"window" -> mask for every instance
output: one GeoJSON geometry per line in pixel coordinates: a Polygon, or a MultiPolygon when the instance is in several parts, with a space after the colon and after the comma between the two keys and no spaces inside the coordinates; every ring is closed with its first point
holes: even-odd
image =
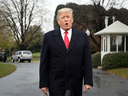
{"type": "Polygon", "coordinates": [[[116,47],[117,43],[116,40],[116,36],[112,36],[114,35],[110,36],[110,51],[116,51],[116,47]]]}
{"type": "Polygon", "coordinates": [[[21,53],[22,52],[19,52],[19,56],[21,53]]]}
{"type": "Polygon", "coordinates": [[[124,53],[124,36],[118,36],[118,51],[123,51],[124,53]]]}
{"type": "Polygon", "coordinates": [[[15,55],[18,55],[18,52],[16,52],[15,55]]]}
{"type": "Polygon", "coordinates": [[[128,51],[128,36],[126,36],[126,51],[128,51]]]}
{"type": "Polygon", "coordinates": [[[101,49],[103,52],[103,37],[101,37],[101,49]]]}
{"type": "Polygon", "coordinates": [[[23,54],[31,54],[31,52],[29,51],[24,51],[23,54]]]}
{"type": "Polygon", "coordinates": [[[108,44],[107,46],[107,35],[106,38],[106,53],[108,51],[107,48],[108,44]]]}

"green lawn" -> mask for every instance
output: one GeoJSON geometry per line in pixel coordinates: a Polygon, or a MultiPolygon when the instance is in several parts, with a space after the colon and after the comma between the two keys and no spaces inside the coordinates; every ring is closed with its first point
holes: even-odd
{"type": "Polygon", "coordinates": [[[10,74],[16,70],[16,66],[11,64],[0,63],[0,78],[1,78],[10,74]]]}
{"type": "Polygon", "coordinates": [[[128,68],[118,68],[109,70],[106,71],[112,74],[120,76],[126,79],[128,79],[128,68]]]}
{"type": "Polygon", "coordinates": [[[33,57],[32,62],[40,62],[40,52],[36,52],[38,53],[33,53],[33,57]]]}
{"type": "MultiPolygon", "coordinates": [[[[1,78],[10,74],[16,70],[16,66],[11,64],[10,66],[10,64],[6,64],[1,61],[0,62],[0,78],[1,78]]],[[[40,52],[36,52],[38,53],[33,53],[33,57],[32,62],[40,62],[40,52]]],[[[11,62],[11,57],[7,57],[7,61],[5,62],[9,62],[7,63],[11,62]]]]}

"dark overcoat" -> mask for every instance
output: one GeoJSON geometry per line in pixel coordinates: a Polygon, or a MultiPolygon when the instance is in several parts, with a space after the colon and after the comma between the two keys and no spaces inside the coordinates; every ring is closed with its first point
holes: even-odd
{"type": "Polygon", "coordinates": [[[72,34],[68,50],[66,48],[63,40],[61,35],[60,28],[57,29],[46,33],[45,34],[43,39],[42,50],[41,48],[40,67],[40,77],[39,86],[40,88],[44,87],[48,87],[50,92],[50,96],[64,96],[66,90],[70,90],[71,92],[71,96],[82,96],[82,92],[83,76],[84,78],[84,84],[88,84],[93,86],[92,74],[92,70],[91,55],[88,37],[86,33],[72,28],[72,34]]]}

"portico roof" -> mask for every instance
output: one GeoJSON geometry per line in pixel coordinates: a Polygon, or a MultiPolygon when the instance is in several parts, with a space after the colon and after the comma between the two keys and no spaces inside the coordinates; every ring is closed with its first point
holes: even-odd
{"type": "Polygon", "coordinates": [[[110,34],[119,35],[128,35],[128,26],[124,24],[117,20],[118,21],[116,21],[107,27],[100,31],[94,34],[95,35],[112,35],[110,34]]]}

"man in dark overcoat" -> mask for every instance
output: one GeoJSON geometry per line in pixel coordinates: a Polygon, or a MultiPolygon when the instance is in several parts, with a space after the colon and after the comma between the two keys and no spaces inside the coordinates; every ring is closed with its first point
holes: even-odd
{"type": "Polygon", "coordinates": [[[39,87],[45,95],[47,95],[47,91],[49,91],[50,96],[65,96],[66,91],[69,90],[70,94],[70,96],[82,96],[82,86],[84,82],[84,91],[86,92],[93,86],[92,73],[92,68],[91,55],[88,37],[86,33],[82,31],[74,29],[72,26],[73,20],[73,10],[70,8],[63,8],[59,10],[58,9],[57,17],[57,21],[60,27],[58,29],[45,33],[43,40],[41,52],[40,63],[40,76],[39,87]],[[84,77],[84,81],[83,83],[83,79],[84,77]]]}

